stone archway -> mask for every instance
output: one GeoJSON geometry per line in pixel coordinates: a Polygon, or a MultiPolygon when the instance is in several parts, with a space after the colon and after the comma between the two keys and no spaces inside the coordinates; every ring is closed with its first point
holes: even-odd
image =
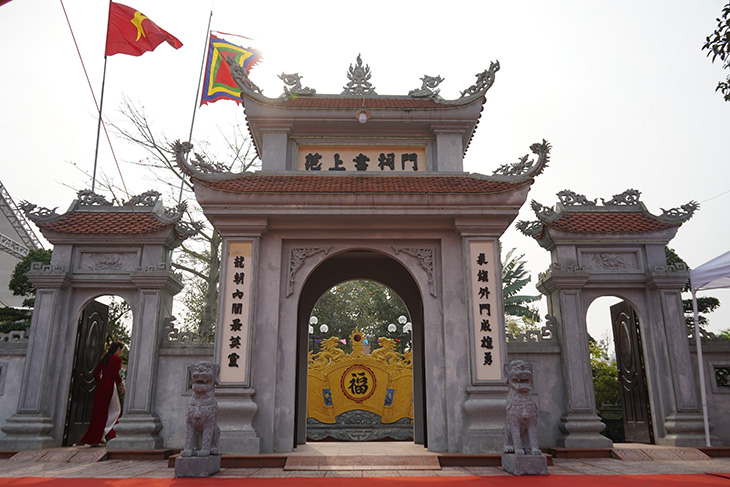
{"type": "Polygon", "coordinates": [[[413,328],[414,442],[420,444],[426,444],[426,426],[424,374],[424,355],[423,300],[417,283],[406,267],[392,257],[382,253],[368,250],[348,250],[332,256],[323,261],[310,273],[302,287],[297,314],[297,380],[295,440],[298,445],[306,442],[306,415],[308,324],[310,314],[320,296],[328,289],[341,282],[352,279],[365,279],[377,281],[391,288],[399,295],[410,312],[413,328]]]}
{"type": "Polygon", "coordinates": [[[109,294],[122,296],[131,306],[134,321],[127,377],[128,386],[122,419],[115,429],[117,438],[109,442],[108,449],[153,449],[162,447],[162,440],[158,434],[162,426],[155,410],[155,396],[161,323],[170,316],[173,296],[182,289],[181,278],[170,271],[170,251],[198,230],[179,222],[185,208],[164,209],[157,192],[148,192],[118,206],[89,191],[82,191],[65,214],[27,204],[21,205],[30,219],[36,223],[46,239],[54,245],[51,264],[46,267],[36,262],[27,274],[37,291],[17,411],[1,426],[6,435],[0,442],[4,449],[34,449],[60,446],[63,438],[79,315],[86,305],[97,296],[109,294]]]}
{"type": "Polygon", "coordinates": [[[680,290],[689,278],[685,265],[668,266],[664,247],[675,235],[680,225],[691,217],[698,205],[692,202],[679,208],[664,210],[661,216],[652,215],[640,201],[638,190],[629,190],[601,204],[568,190],[558,193],[560,200],[555,209],[533,202],[533,208],[538,218],[538,222],[519,222],[517,227],[551,253],[551,267],[539,277],[538,289],[547,296],[549,313],[557,318],[566,396],[565,408],[561,419],[559,445],[569,448],[598,448],[611,446],[611,441],[600,434],[604,427],[597,414],[593,392],[585,317],[589,306],[598,296],[620,295],[631,302],[637,314],[642,317],[639,326],[643,340],[647,382],[654,420],[652,426],[656,444],[686,446],[703,444],[703,424],[696,395],[695,377],[692,371],[680,290]]]}

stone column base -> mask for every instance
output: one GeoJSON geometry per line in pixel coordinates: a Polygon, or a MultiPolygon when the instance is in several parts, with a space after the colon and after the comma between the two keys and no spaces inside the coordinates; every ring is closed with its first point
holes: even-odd
{"type": "Polygon", "coordinates": [[[220,471],[221,465],[221,455],[210,455],[205,457],[178,457],[175,461],[175,477],[208,477],[220,471]]]}
{"type": "Polygon", "coordinates": [[[117,437],[109,441],[107,445],[107,450],[111,451],[126,450],[151,450],[163,448],[163,440],[157,433],[161,430],[162,426],[160,419],[156,415],[127,413],[119,419],[118,423],[114,428],[117,437]]]}
{"type": "Polygon", "coordinates": [[[528,455],[502,454],[501,459],[502,469],[514,475],[548,475],[547,461],[547,457],[543,455],[528,455]]]}
{"type": "Polygon", "coordinates": [[[7,418],[1,429],[7,436],[0,439],[0,449],[7,450],[32,450],[56,447],[60,446],[60,442],[50,435],[53,428],[53,421],[48,417],[39,415],[19,414],[15,414],[7,418]]]}
{"type": "Polygon", "coordinates": [[[701,413],[672,413],[666,419],[664,425],[667,433],[665,437],[656,440],[657,444],[681,447],[690,447],[705,446],[706,441],[704,427],[704,419],[701,413]]]}
{"type": "Polygon", "coordinates": [[[219,449],[220,453],[233,454],[239,453],[256,454],[260,452],[260,440],[252,426],[252,420],[257,410],[257,405],[252,399],[255,392],[251,389],[244,389],[228,387],[217,387],[216,392],[216,398],[218,402],[218,411],[217,420],[220,430],[219,449]]]}
{"type": "Polygon", "coordinates": [[[608,448],[613,448],[613,442],[608,438],[599,433],[605,429],[605,425],[596,414],[590,413],[569,413],[568,415],[561,418],[560,430],[565,434],[557,442],[559,447],[579,449],[608,448]]]}
{"type": "Polygon", "coordinates": [[[462,449],[464,453],[501,453],[504,445],[504,432],[507,386],[501,384],[486,386],[472,387],[467,389],[468,398],[463,405],[468,424],[464,434],[462,449]]]}

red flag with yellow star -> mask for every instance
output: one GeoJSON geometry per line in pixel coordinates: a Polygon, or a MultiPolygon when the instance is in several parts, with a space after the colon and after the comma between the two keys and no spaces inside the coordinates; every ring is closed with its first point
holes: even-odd
{"type": "Polygon", "coordinates": [[[157,25],[140,12],[130,7],[118,3],[110,2],[109,18],[106,48],[106,56],[110,56],[118,53],[139,56],[148,51],[152,51],[160,44],[165,41],[177,50],[183,45],[179,40],[157,25]]]}

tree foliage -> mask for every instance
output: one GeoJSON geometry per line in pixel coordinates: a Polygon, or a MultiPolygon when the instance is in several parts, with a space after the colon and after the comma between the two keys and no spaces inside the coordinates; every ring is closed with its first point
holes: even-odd
{"type": "MultiPolygon", "coordinates": [[[[698,311],[698,317],[701,328],[707,326],[708,320],[705,315],[714,311],[720,307],[720,302],[718,298],[709,296],[697,297],[698,311]]],[[[683,308],[685,316],[685,320],[689,329],[694,332],[694,319],[692,299],[683,299],[683,308]]],[[[684,264],[689,269],[691,268],[678,255],[675,251],[667,246],[665,246],[665,254],[668,265],[675,265],[678,263],[684,264]]],[[[682,289],[682,292],[691,292],[689,279],[682,289]]]]}
{"type": "Polygon", "coordinates": [[[32,307],[34,302],[35,290],[34,286],[27,277],[26,273],[30,270],[32,262],[39,262],[45,265],[50,264],[52,251],[44,249],[31,249],[27,255],[16,264],[9,283],[9,289],[17,296],[27,296],[22,305],[32,307]]]}
{"type": "MultiPolygon", "coordinates": [[[[220,250],[222,238],[216,230],[207,225],[197,236],[188,239],[176,252],[171,266],[187,275],[189,284],[183,292],[183,303],[195,306],[186,313],[184,327],[205,335],[213,333],[215,324],[220,266],[220,250]]],[[[197,206],[190,181],[186,179],[177,166],[171,140],[162,133],[157,133],[144,110],[125,98],[120,110],[123,121],[118,124],[111,123],[120,138],[146,151],[147,157],[133,162],[138,166],[146,169],[155,185],[167,187],[167,194],[176,200],[181,196],[188,202],[188,219],[202,219],[202,210],[197,206]]],[[[240,124],[234,124],[232,134],[223,136],[225,153],[223,158],[229,162],[222,164],[227,171],[240,172],[256,167],[259,161],[253,145],[240,124]]],[[[209,160],[219,159],[209,151],[211,145],[202,141],[195,151],[209,160]]]]}
{"type": "MultiPolygon", "coordinates": [[[[349,342],[351,332],[357,327],[372,347],[379,337],[397,338],[409,342],[410,338],[402,337],[402,326],[398,322],[399,316],[405,316],[410,322],[410,316],[405,305],[399,296],[391,289],[377,282],[368,280],[350,280],[337,285],[331,288],[322,295],[314,307],[312,313],[318,320],[317,324],[313,325],[315,336],[327,337],[336,336],[349,342]],[[388,324],[396,324],[398,330],[394,333],[388,332],[388,324]],[[325,323],[329,329],[326,333],[320,332],[319,327],[325,323]]],[[[349,352],[351,348],[349,343],[342,349],[349,352]]]]}
{"type": "Polygon", "coordinates": [[[618,371],[616,360],[609,357],[608,350],[608,343],[604,340],[597,341],[589,335],[589,345],[591,365],[594,386],[595,402],[597,406],[606,405],[615,405],[620,404],[620,386],[618,380],[618,371]]]}
{"type": "MultiPolygon", "coordinates": [[[[707,50],[708,57],[712,56],[712,62],[719,58],[723,65],[723,69],[730,69],[730,2],[723,7],[721,17],[716,19],[718,24],[716,29],[711,35],[706,38],[706,42],[701,49],[707,50]]],[[[730,75],[728,75],[725,81],[719,81],[716,90],[721,92],[724,96],[724,100],[730,102],[730,75]]]]}
{"type": "Polygon", "coordinates": [[[511,323],[518,327],[521,326],[527,329],[536,329],[536,323],[540,321],[539,311],[536,306],[528,306],[528,303],[532,303],[541,299],[541,295],[530,295],[520,294],[523,288],[532,280],[526,268],[525,254],[514,255],[517,249],[513,248],[504,257],[502,265],[502,280],[504,304],[504,312],[507,316],[505,320],[509,332],[511,323]]]}

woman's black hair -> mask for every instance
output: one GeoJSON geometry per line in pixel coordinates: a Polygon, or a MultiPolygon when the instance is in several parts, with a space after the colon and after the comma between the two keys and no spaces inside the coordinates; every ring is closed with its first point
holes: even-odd
{"type": "Polygon", "coordinates": [[[110,345],[107,351],[103,357],[102,357],[101,362],[104,366],[108,363],[112,355],[119,349],[123,348],[124,344],[119,341],[113,341],[110,345]]]}

